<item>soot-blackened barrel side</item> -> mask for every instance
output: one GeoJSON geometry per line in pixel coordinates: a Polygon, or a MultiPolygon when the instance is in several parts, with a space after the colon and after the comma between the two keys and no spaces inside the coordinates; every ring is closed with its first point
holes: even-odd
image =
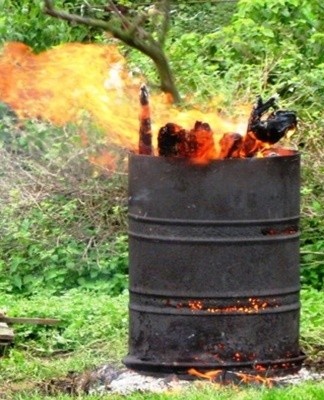
{"type": "Polygon", "coordinates": [[[259,159],[232,159],[215,161],[207,165],[194,165],[185,160],[133,155],[129,158],[129,238],[130,310],[129,353],[124,361],[127,366],[140,370],[155,372],[182,372],[191,367],[202,368],[252,368],[256,365],[275,366],[286,364],[297,365],[300,359],[299,344],[299,219],[300,161],[298,153],[288,156],[259,159]]]}

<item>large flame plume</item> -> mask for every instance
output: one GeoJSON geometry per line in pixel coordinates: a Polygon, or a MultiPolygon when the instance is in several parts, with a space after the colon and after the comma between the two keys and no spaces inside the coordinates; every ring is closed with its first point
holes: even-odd
{"type": "MultiPolygon", "coordinates": [[[[134,78],[129,72],[124,58],[115,46],[107,45],[71,43],[58,46],[36,55],[31,48],[22,43],[10,42],[3,47],[0,57],[0,100],[12,107],[20,118],[39,118],[60,125],[70,122],[77,123],[81,122],[85,112],[90,115],[94,122],[103,129],[107,136],[107,141],[133,151],[137,151],[138,143],[139,110],[138,99],[139,88],[143,77],[134,78]]],[[[160,94],[151,96],[151,106],[153,137],[154,148],[158,129],[169,121],[174,121],[183,126],[192,126],[195,121],[208,121],[212,128],[214,133],[221,135],[225,132],[236,132],[243,133],[246,128],[246,122],[240,123],[227,121],[217,115],[215,111],[203,112],[197,108],[189,110],[181,110],[171,105],[166,96],[160,94]]],[[[246,116],[243,121],[248,121],[246,116]]]]}

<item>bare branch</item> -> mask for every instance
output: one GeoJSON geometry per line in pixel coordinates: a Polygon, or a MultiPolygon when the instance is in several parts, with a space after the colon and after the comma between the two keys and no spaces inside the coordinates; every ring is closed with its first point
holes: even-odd
{"type": "Polygon", "coordinates": [[[161,5],[161,8],[163,16],[163,20],[160,32],[158,38],[158,40],[161,46],[164,46],[166,38],[170,25],[170,0],[164,0],[161,5]]]}
{"type": "Polygon", "coordinates": [[[128,29],[131,23],[130,22],[120,11],[115,4],[113,0],[109,0],[109,3],[111,8],[120,19],[122,22],[123,27],[126,29],[128,29]]]}
{"type": "MultiPolygon", "coordinates": [[[[55,8],[52,0],[44,0],[45,7],[43,11],[49,15],[56,18],[65,20],[69,22],[73,22],[99,28],[109,32],[116,38],[137,49],[148,55],[150,53],[150,49],[148,45],[142,40],[137,39],[136,35],[130,35],[129,30],[125,29],[120,29],[115,23],[115,21],[104,21],[99,19],[86,17],[81,16],[77,14],[74,14],[55,8]]],[[[155,42],[152,36],[147,33],[138,39],[148,38],[152,44],[155,42]]]]}
{"type": "Polygon", "coordinates": [[[110,32],[117,38],[124,41],[127,35],[112,22],[114,21],[105,21],[93,18],[85,17],[81,16],[77,14],[72,14],[55,8],[52,0],[44,0],[45,7],[44,8],[45,13],[51,16],[56,18],[65,20],[69,22],[74,22],[85,25],[100,28],[106,31],[110,32]]]}
{"type": "Polygon", "coordinates": [[[139,34],[139,35],[150,40],[154,42],[154,39],[152,35],[148,35],[147,32],[140,28],[147,19],[148,17],[146,13],[142,12],[141,12],[134,20],[130,27],[129,28],[129,33],[132,37],[134,35],[137,30],[139,34]]]}

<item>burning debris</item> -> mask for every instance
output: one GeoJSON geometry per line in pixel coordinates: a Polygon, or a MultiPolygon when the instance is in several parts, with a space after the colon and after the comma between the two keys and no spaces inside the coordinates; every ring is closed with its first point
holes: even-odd
{"type": "Polygon", "coordinates": [[[169,123],[160,129],[158,137],[158,141],[159,155],[167,157],[182,157],[189,158],[193,160],[213,159],[215,155],[213,133],[210,127],[207,123],[203,123],[197,120],[194,127],[192,130],[188,131],[173,123],[169,123]]]}
{"type": "MultiPolygon", "coordinates": [[[[35,118],[48,121],[57,125],[75,123],[81,127],[83,138],[89,141],[87,118],[89,118],[107,134],[108,143],[119,148],[143,155],[153,155],[151,109],[154,103],[154,123],[158,128],[158,142],[155,154],[164,157],[186,158],[195,163],[207,163],[211,160],[218,159],[282,155],[283,150],[272,146],[292,127],[296,125],[296,117],[294,112],[278,110],[275,97],[267,101],[258,100],[250,117],[249,132],[246,133],[247,113],[243,121],[236,120],[228,121],[213,111],[203,111],[198,107],[186,110],[170,106],[168,99],[160,94],[149,95],[145,85],[141,87],[140,102],[140,129],[138,125],[138,116],[134,111],[138,106],[138,90],[140,78],[128,71],[125,59],[114,46],[76,43],[63,44],[52,49],[37,54],[29,47],[21,43],[12,42],[4,45],[0,58],[0,100],[10,106],[20,119],[27,118],[35,118]]],[[[111,170],[111,162],[108,157],[101,157],[100,166],[106,165],[111,170]]],[[[213,105],[209,110],[215,110],[213,105]]]]}
{"type": "Polygon", "coordinates": [[[274,96],[264,103],[261,97],[259,96],[249,119],[247,132],[253,134],[256,139],[270,144],[274,144],[280,140],[288,131],[296,128],[297,124],[297,120],[296,113],[292,111],[278,110],[275,102],[278,98],[274,96]],[[261,119],[270,108],[273,108],[277,111],[273,111],[265,120],[261,119]]]}
{"type": "MultiPolygon", "coordinates": [[[[252,157],[255,153],[264,149],[267,150],[264,144],[272,145],[276,143],[285,136],[288,131],[297,129],[297,120],[296,113],[292,111],[278,110],[276,103],[277,97],[275,96],[271,97],[268,101],[264,102],[260,96],[259,96],[256,103],[253,108],[249,118],[246,136],[245,135],[243,146],[243,153],[248,157],[252,157]],[[276,110],[269,114],[266,119],[262,119],[271,107],[276,110]]],[[[274,152],[269,155],[276,155],[276,153],[274,152]]]]}
{"type": "MultiPolygon", "coordinates": [[[[282,139],[288,132],[296,129],[297,125],[297,120],[296,113],[292,111],[278,110],[276,103],[277,98],[275,95],[265,102],[259,96],[253,108],[248,121],[247,131],[245,135],[236,132],[226,133],[215,143],[215,135],[208,123],[197,121],[192,129],[188,130],[175,123],[168,123],[159,129],[158,136],[158,155],[165,157],[187,158],[197,163],[205,163],[215,159],[241,158],[254,157],[267,157],[277,155],[281,155],[281,149],[271,147],[282,139]],[[274,110],[269,114],[270,108],[274,110]]],[[[139,154],[152,154],[152,142],[151,121],[148,109],[148,94],[145,84],[141,89],[140,100],[141,106],[139,154]]]]}
{"type": "MultiPolygon", "coordinates": [[[[70,43],[63,44],[36,54],[33,49],[22,43],[10,42],[3,45],[0,57],[0,101],[10,106],[20,120],[28,118],[49,122],[59,126],[71,123],[78,126],[82,135],[82,143],[91,143],[92,136],[89,130],[89,122],[105,133],[108,146],[137,153],[139,146],[139,126],[138,113],[134,112],[138,107],[138,92],[142,77],[138,72],[129,70],[125,59],[114,45],[70,43]]],[[[141,88],[142,96],[141,113],[143,138],[140,152],[150,152],[149,137],[149,113],[154,104],[154,123],[156,127],[162,127],[170,120],[186,127],[187,121],[208,121],[211,127],[217,127],[217,135],[221,135],[225,132],[237,132],[244,133],[245,127],[244,122],[227,120],[213,111],[202,111],[199,106],[189,109],[182,109],[170,106],[170,98],[163,93],[151,93],[148,105],[147,89],[141,88]]],[[[105,166],[103,157],[100,162],[100,166],[105,166]]],[[[108,159],[108,169],[112,168],[108,159]]],[[[214,105],[216,100],[210,100],[214,105]]],[[[214,110],[215,106],[209,108],[214,110]]]]}

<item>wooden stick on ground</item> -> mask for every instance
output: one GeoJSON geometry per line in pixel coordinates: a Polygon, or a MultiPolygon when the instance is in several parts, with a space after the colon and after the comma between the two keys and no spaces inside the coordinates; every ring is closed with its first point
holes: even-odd
{"type": "Polygon", "coordinates": [[[55,325],[59,323],[60,321],[59,319],[49,318],[39,318],[19,317],[7,317],[5,316],[1,317],[0,315],[0,323],[2,322],[10,324],[17,323],[22,324],[26,324],[47,325],[55,325]]]}

